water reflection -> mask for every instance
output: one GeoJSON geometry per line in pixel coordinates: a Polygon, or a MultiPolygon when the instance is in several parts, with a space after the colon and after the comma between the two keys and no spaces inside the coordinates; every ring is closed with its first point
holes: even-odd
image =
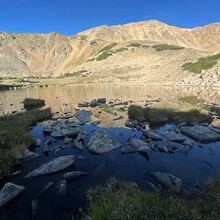
{"type": "Polygon", "coordinates": [[[206,102],[216,103],[220,103],[220,90],[213,88],[184,87],[151,86],[144,86],[122,85],[108,85],[104,84],[100,85],[95,85],[73,86],[60,86],[44,88],[31,88],[20,90],[0,91],[0,115],[10,113],[13,111],[20,111],[23,107],[22,101],[26,98],[40,98],[46,100],[46,105],[52,108],[53,111],[57,111],[64,112],[73,111],[76,106],[77,108],[77,103],[86,101],[90,101],[99,97],[106,97],[107,101],[117,98],[125,100],[131,100],[136,101],[145,100],[147,96],[151,96],[154,98],[161,98],[176,99],[182,96],[188,96],[192,95],[197,96],[202,99],[206,102]]]}

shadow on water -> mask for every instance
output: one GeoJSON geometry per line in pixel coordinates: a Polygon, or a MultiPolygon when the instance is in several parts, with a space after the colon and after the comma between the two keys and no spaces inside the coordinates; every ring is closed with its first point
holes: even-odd
{"type": "MultiPolygon", "coordinates": [[[[157,171],[170,173],[182,179],[184,189],[190,189],[198,182],[202,187],[207,179],[215,176],[220,167],[220,162],[218,156],[220,153],[220,143],[203,144],[201,149],[195,145],[187,155],[181,154],[178,150],[180,144],[176,144],[177,149],[173,154],[159,152],[157,149],[148,153],[136,153],[122,154],[121,149],[117,149],[110,152],[99,155],[90,153],[87,149],[88,143],[91,135],[101,129],[105,130],[108,134],[116,139],[124,146],[127,142],[127,138],[130,136],[140,139],[142,134],[141,131],[133,130],[125,128],[119,128],[113,127],[107,128],[95,127],[86,123],[82,129],[90,134],[83,141],[84,148],[82,153],[73,147],[73,141],[65,145],[62,139],[56,139],[52,138],[52,144],[48,147],[52,148],[59,145],[65,146],[58,154],[51,150],[46,157],[43,153],[43,148],[44,142],[49,136],[43,134],[43,126],[36,126],[31,131],[32,135],[42,140],[41,146],[32,150],[41,154],[41,157],[23,165],[21,175],[14,178],[10,181],[16,184],[25,186],[26,190],[18,197],[7,205],[0,209],[0,220],[13,219],[20,220],[39,219],[43,220],[54,219],[72,219],[72,216],[81,216],[81,209],[86,207],[86,191],[91,187],[105,184],[109,177],[113,176],[123,181],[134,181],[138,183],[142,189],[147,190],[147,180],[158,186],[150,174],[157,171]],[[27,179],[22,179],[26,174],[46,162],[57,157],[72,154],[76,156],[81,156],[85,159],[77,159],[74,165],[63,171],[51,175],[35,177],[27,179]],[[89,174],[72,181],[67,181],[67,192],[59,195],[57,191],[56,184],[61,181],[65,172],[74,170],[81,171],[89,174]],[[33,214],[32,201],[38,199],[37,212],[33,214]],[[42,193],[44,187],[51,181],[55,184],[42,193]],[[212,148],[215,153],[210,155],[208,149],[212,148]]],[[[169,129],[173,125],[166,125],[157,129],[157,133],[161,133],[165,130],[169,129]]],[[[163,144],[161,140],[157,144],[163,144]]]]}

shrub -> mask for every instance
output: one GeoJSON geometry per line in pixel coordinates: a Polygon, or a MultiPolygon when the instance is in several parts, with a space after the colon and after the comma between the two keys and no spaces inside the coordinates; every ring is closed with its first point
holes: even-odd
{"type": "Polygon", "coordinates": [[[200,99],[197,98],[197,96],[183,96],[185,97],[180,97],[179,100],[180,101],[186,102],[190,104],[195,105],[201,102],[200,99]]]}
{"type": "Polygon", "coordinates": [[[45,100],[39,99],[27,98],[23,101],[24,107],[24,108],[28,109],[33,108],[37,108],[41,107],[45,105],[45,100]]]}
{"type": "Polygon", "coordinates": [[[181,50],[185,48],[183,47],[174,45],[162,44],[156,44],[158,45],[153,45],[152,48],[153,48],[157,51],[172,50],[181,50]]]}
{"type": "Polygon", "coordinates": [[[102,53],[101,52],[109,51],[110,50],[118,44],[115,42],[113,43],[108,45],[99,50],[100,51],[96,54],[102,53]]]}
{"type": "Polygon", "coordinates": [[[205,57],[204,59],[204,57],[200,58],[197,62],[193,63],[192,62],[188,62],[182,65],[183,70],[186,71],[196,73],[201,73],[202,70],[206,70],[211,68],[215,65],[216,65],[218,61],[220,58],[220,53],[217,54],[212,56],[205,57]]]}
{"type": "Polygon", "coordinates": [[[114,51],[116,52],[122,52],[128,50],[128,48],[119,48],[114,51]]]}
{"type": "Polygon", "coordinates": [[[110,51],[105,51],[99,55],[96,59],[98,61],[100,61],[106,59],[110,56],[112,56],[112,53],[114,52],[110,51]]]}
{"type": "Polygon", "coordinates": [[[131,43],[126,47],[141,47],[142,45],[143,44],[137,43],[131,43]]]}

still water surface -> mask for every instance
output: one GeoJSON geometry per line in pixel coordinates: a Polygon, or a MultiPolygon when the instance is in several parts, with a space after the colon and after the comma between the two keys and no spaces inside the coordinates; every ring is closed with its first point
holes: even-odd
{"type": "MultiPolygon", "coordinates": [[[[187,155],[179,153],[177,149],[174,154],[162,153],[158,151],[152,151],[147,155],[137,153],[131,154],[122,154],[119,149],[100,155],[90,154],[87,150],[90,135],[84,139],[84,151],[80,152],[69,143],[66,148],[57,154],[51,151],[47,157],[43,153],[43,146],[33,149],[42,155],[41,157],[23,165],[21,175],[10,180],[12,182],[16,184],[25,186],[27,188],[20,196],[0,210],[0,220],[9,219],[24,220],[34,219],[49,220],[72,219],[72,215],[79,215],[79,211],[80,207],[85,207],[86,201],[86,197],[85,193],[89,188],[98,184],[104,184],[111,175],[123,181],[135,181],[144,189],[148,189],[147,181],[153,182],[157,186],[159,185],[152,179],[150,174],[157,171],[170,173],[182,179],[184,188],[188,190],[194,187],[195,183],[199,183],[202,189],[206,180],[210,177],[215,177],[220,167],[220,143],[203,144],[202,148],[194,147],[187,155]],[[67,170],[76,170],[89,173],[87,175],[74,181],[67,183],[67,196],[59,196],[53,186],[45,192],[41,193],[42,189],[51,181],[56,182],[61,181],[64,171],[56,174],[26,179],[22,179],[26,174],[40,165],[45,162],[56,157],[69,154],[80,155],[88,159],[82,160],[76,160],[74,165],[67,170]],[[31,201],[35,199],[39,200],[38,210],[35,216],[32,216],[31,201]],[[208,148],[212,148],[214,155],[208,154],[208,148]],[[202,161],[208,161],[212,166],[208,165],[202,161]]],[[[176,98],[187,95],[197,95],[205,101],[219,103],[219,90],[188,88],[152,87],[134,86],[115,86],[86,86],[42,88],[33,88],[22,90],[6,91],[0,92],[1,114],[10,112],[15,110],[19,111],[22,107],[21,101],[26,97],[39,98],[45,99],[48,107],[52,107],[53,111],[72,111],[77,105],[77,103],[91,100],[100,97],[106,97],[107,101],[111,99],[119,98],[137,101],[144,99],[148,95],[157,98],[176,98]],[[63,103],[68,103],[68,106],[64,106],[63,103]]],[[[140,138],[142,132],[120,127],[107,127],[103,128],[85,124],[84,130],[93,134],[100,129],[106,130],[108,134],[116,138],[120,143],[125,144],[128,136],[132,135],[136,138],[140,138]]],[[[43,134],[43,125],[38,125],[31,130],[32,135],[39,138],[43,141],[48,137],[43,134]]],[[[173,125],[166,125],[157,129],[158,134],[173,125]]],[[[63,140],[54,140],[52,147],[63,144],[63,140]]]]}

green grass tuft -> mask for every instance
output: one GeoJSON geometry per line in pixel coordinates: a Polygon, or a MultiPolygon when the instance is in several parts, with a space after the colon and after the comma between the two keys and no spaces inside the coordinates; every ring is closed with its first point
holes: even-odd
{"type": "Polygon", "coordinates": [[[203,70],[211,69],[214,65],[216,65],[218,61],[220,58],[220,53],[217,54],[212,56],[204,57],[201,58],[196,62],[195,63],[189,62],[182,65],[183,70],[186,71],[196,73],[201,73],[202,69],[203,70]]]}
{"type": "Polygon", "coordinates": [[[108,45],[99,50],[99,52],[97,54],[104,52],[106,52],[110,50],[118,44],[114,42],[114,43],[108,45]]]}
{"type": "Polygon", "coordinates": [[[122,47],[123,48],[119,48],[115,50],[116,54],[118,52],[122,52],[128,50],[128,48],[122,47]]]}
{"type": "Polygon", "coordinates": [[[192,105],[196,105],[200,103],[202,101],[196,97],[198,96],[183,96],[185,97],[180,97],[179,100],[180,101],[188,103],[192,105]]]}

